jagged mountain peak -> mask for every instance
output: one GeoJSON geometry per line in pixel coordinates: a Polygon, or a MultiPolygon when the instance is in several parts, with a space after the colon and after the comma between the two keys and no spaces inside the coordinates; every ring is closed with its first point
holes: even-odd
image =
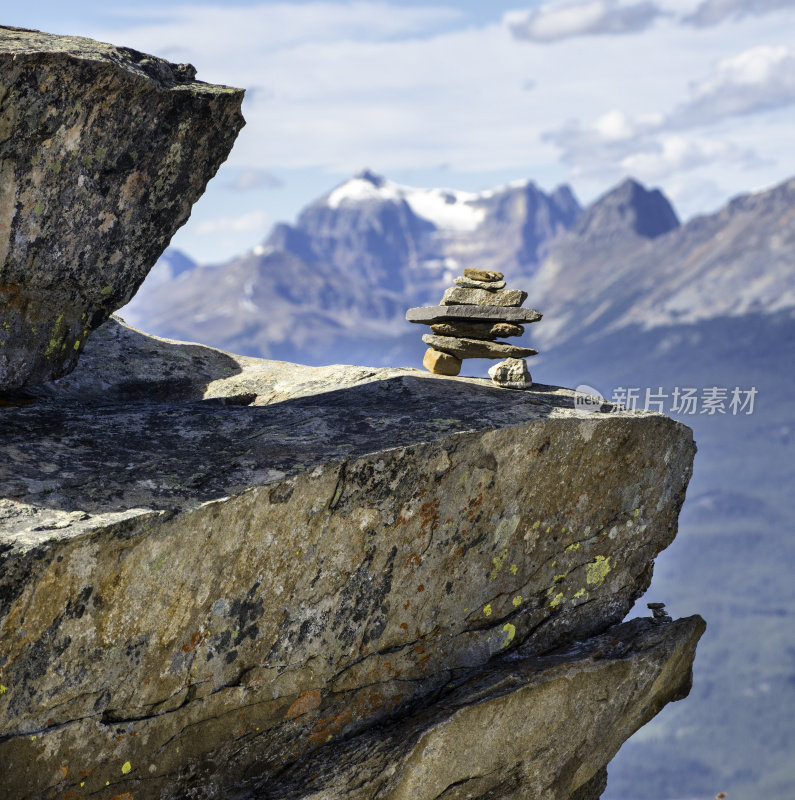
{"type": "Polygon", "coordinates": [[[386,178],[373,172],[369,168],[365,168],[354,175],[353,179],[369,182],[376,187],[382,187],[386,182],[386,178]]]}
{"type": "Polygon", "coordinates": [[[336,210],[350,210],[357,211],[364,206],[381,205],[406,205],[414,216],[442,230],[467,231],[476,229],[484,217],[483,211],[476,207],[482,196],[476,193],[450,189],[428,189],[403,185],[376,174],[369,170],[364,170],[334,189],[306,210],[310,212],[320,207],[336,210]]]}
{"type": "Polygon", "coordinates": [[[627,178],[588,207],[573,232],[579,237],[594,235],[600,238],[631,232],[643,238],[653,239],[680,226],[680,222],[672,205],[659,189],[648,189],[636,180],[627,178]]]}

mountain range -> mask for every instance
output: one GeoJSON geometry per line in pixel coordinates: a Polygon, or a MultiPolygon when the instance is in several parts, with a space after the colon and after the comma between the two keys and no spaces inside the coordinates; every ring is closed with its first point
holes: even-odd
{"type": "Polygon", "coordinates": [[[795,308],[795,283],[791,255],[795,237],[795,180],[768,191],[741,196],[716,213],[681,224],[664,194],[627,179],[583,210],[567,185],[546,194],[530,180],[479,193],[405,187],[365,170],[307,207],[294,224],[278,223],[261,245],[223,264],[199,267],[178,251],[168,249],[130,304],[121,313],[131,324],[171,338],[196,339],[240,353],[316,364],[347,360],[372,366],[417,362],[416,332],[403,319],[408,306],[436,304],[453,277],[466,267],[486,267],[504,272],[510,284],[529,289],[532,303],[545,312],[545,322],[532,331],[547,350],[575,337],[595,337],[630,326],[651,327],[750,313],[770,313],[795,308]]]}
{"type": "MultiPolygon", "coordinates": [[[[795,540],[790,494],[795,481],[795,373],[795,180],[736,198],[716,212],[682,222],[663,193],[627,179],[584,208],[566,185],[547,194],[529,180],[478,194],[401,186],[366,170],[306,207],[293,225],[277,224],[260,246],[222,265],[201,266],[168,249],[130,304],[119,312],[129,323],[156,335],[204,342],[231,351],[311,364],[343,362],[374,366],[421,365],[423,328],[404,322],[407,307],[437,304],[452,278],[468,266],[502,270],[510,287],[523,288],[545,317],[524,336],[542,352],[530,362],[534,380],[568,386],[589,385],[609,398],[647,400],[694,429],[699,451],[675,543],[659,557],[648,600],[663,600],[675,616],[700,612],[709,622],[696,659],[694,688],[686,703],[674,704],[626,744],[611,764],[606,800],[702,800],[725,790],[730,798],[790,800],[795,782],[795,641],[793,635],[795,540]],[[698,401],[689,408],[679,401],[687,389],[698,401]],[[730,405],[735,389],[746,405],[730,405]]],[[[484,374],[489,362],[465,361],[468,374],[484,374]]]]}

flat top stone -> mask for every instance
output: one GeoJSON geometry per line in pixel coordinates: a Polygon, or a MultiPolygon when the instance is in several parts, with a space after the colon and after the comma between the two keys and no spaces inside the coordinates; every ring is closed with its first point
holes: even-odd
{"type": "Polygon", "coordinates": [[[504,277],[503,273],[496,271],[484,270],[472,268],[464,268],[464,276],[471,279],[479,281],[501,281],[504,277]]]}
{"type": "Polygon", "coordinates": [[[488,321],[518,323],[530,323],[540,320],[542,316],[541,312],[531,308],[479,305],[459,305],[443,306],[438,306],[408,308],[406,314],[406,320],[418,324],[430,324],[455,320],[472,321],[488,321]]]}
{"type": "Polygon", "coordinates": [[[95,331],[76,370],[23,396],[0,395],[0,542],[27,548],[50,537],[73,535],[112,521],[155,511],[185,510],[332,461],[443,438],[454,433],[554,419],[605,425],[638,417],[656,417],[665,425],[679,424],[652,412],[618,410],[606,403],[596,415],[574,410],[574,391],[535,383],[531,391],[507,395],[488,379],[438,376],[416,368],[379,369],[338,365],[315,367],[231,355],[208,347],[149,337],[113,319],[95,331]]]}

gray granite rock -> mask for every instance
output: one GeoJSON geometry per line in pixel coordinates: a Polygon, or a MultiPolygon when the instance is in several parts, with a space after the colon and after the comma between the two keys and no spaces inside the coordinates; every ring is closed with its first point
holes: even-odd
{"type": "Polygon", "coordinates": [[[433,333],[442,336],[449,336],[461,338],[470,338],[486,340],[494,340],[498,338],[518,336],[523,335],[525,329],[521,326],[507,323],[451,322],[434,324],[430,326],[433,333]]]}
{"type": "Polygon", "coordinates": [[[488,291],[481,289],[473,289],[456,286],[449,288],[444,292],[441,305],[486,305],[516,307],[520,306],[527,298],[527,293],[521,290],[508,290],[488,291]]]}
{"type": "Polygon", "coordinates": [[[448,353],[462,359],[468,358],[513,359],[522,359],[530,356],[537,355],[537,350],[505,343],[463,338],[458,338],[426,334],[421,339],[430,347],[448,353]]]}
{"type": "Polygon", "coordinates": [[[456,277],[453,282],[458,286],[465,288],[476,288],[485,289],[490,291],[494,291],[505,288],[506,284],[504,280],[489,282],[487,281],[475,280],[465,277],[456,277]]]}
{"type": "Polygon", "coordinates": [[[402,719],[364,733],[334,748],[320,750],[275,779],[259,784],[263,797],[296,800],[393,798],[397,800],[525,800],[532,798],[551,800],[599,800],[608,779],[604,767],[626,739],[668,702],[680,700],[690,692],[696,644],[706,628],[702,619],[696,616],[682,619],[664,630],[638,619],[614,627],[576,647],[543,657],[495,660],[489,668],[467,682],[455,681],[439,700],[402,719]],[[554,731],[555,746],[549,747],[549,731],[554,731]]]}
{"type": "Polygon", "coordinates": [[[499,306],[452,305],[450,306],[439,306],[417,307],[408,309],[406,313],[406,320],[418,324],[435,324],[455,321],[488,322],[504,322],[516,324],[521,323],[525,324],[535,322],[542,318],[542,314],[536,309],[499,306]]]}
{"type": "Polygon", "coordinates": [[[525,360],[522,358],[509,358],[491,367],[488,371],[488,373],[494,383],[505,388],[518,389],[526,389],[532,387],[532,379],[525,360]]]}
{"type": "Polygon", "coordinates": [[[636,629],[593,640],[624,616],[650,583],[652,559],[672,541],[695,451],[690,429],[657,413],[621,410],[585,415],[576,409],[574,391],[536,385],[526,392],[504,392],[483,379],[436,376],[419,370],[305,366],[248,358],[142,335],[112,320],[96,331],[73,373],[3,407],[0,417],[0,682],[0,772],[7,797],[286,798],[276,782],[314,752],[332,770],[327,787],[306,773],[288,786],[299,797],[374,797],[381,764],[395,764],[396,797],[420,797],[452,774],[474,798],[503,767],[514,793],[539,788],[533,765],[542,750],[548,797],[558,799],[593,781],[624,736],[687,685],[696,623],[658,626],[638,639],[636,629]],[[435,759],[417,743],[424,734],[452,758],[435,759]],[[360,757],[344,748],[363,742],[360,780],[346,783],[360,757]],[[554,727],[529,723],[532,713],[556,720],[554,727]],[[555,649],[561,661],[527,661],[555,649]],[[390,719],[407,725],[393,737],[390,719]]]}
{"type": "Polygon", "coordinates": [[[177,229],[187,220],[192,206],[227,155],[244,121],[240,112],[243,90],[197,82],[193,66],[171,63],[133,50],[77,37],[51,35],[16,28],[0,27],[0,270],[0,390],[15,389],[63,375],[73,368],[90,332],[130,299],[177,229]]]}

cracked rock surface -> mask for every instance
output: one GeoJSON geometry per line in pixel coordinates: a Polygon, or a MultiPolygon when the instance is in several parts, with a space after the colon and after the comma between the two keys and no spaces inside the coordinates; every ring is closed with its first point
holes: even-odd
{"type": "Polygon", "coordinates": [[[174,64],[133,50],[81,38],[0,26],[0,391],[18,388],[65,375],[74,367],[89,333],[131,298],[225,158],[244,122],[240,110],[244,90],[198,82],[191,64],[174,64]]]}
{"type": "Polygon", "coordinates": [[[649,585],[653,557],[673,540],[695,449],[690,429],[659,414],[605,407],[597,414],[574,410],[573,391],[540,385],[511,394],[480,378],[446,378],[411,369],[318,368],[233,356],[210,348],[147,337],[112,318],[93,334],[76,369],[63,379],[0,400],[0,765],[11,798],[78,797],[86,798],[379,797],[490,797],[596,798],[606,764],[625,738],[665,703],[685,693],[700,620],[659,626],[634,623],[611,632],[649,585]],[[507,720],[525,730],[507,748],[507,720]],[[576,741],[555,734],[565,722],[576,741]],[[434,755],[454,748],[454,762],[434,755]]]}

